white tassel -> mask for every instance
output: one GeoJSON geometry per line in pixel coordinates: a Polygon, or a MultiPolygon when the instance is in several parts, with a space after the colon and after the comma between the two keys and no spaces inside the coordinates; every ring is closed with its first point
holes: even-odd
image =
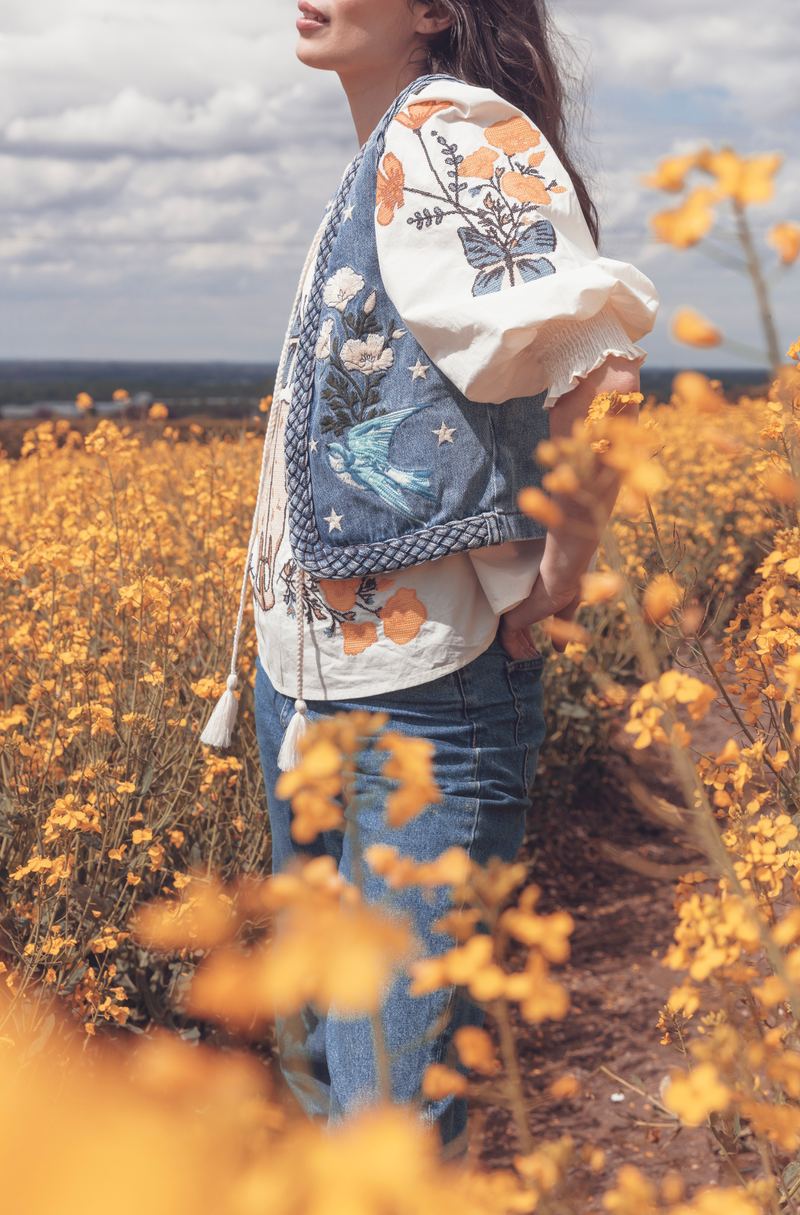
{"type": "Polygon", "coordinates": [[[227,687],[217,704],[201,736],[201,742],[206,745],[224,748],[229,747],[238,712],[239,702],[235,695],[238,682],[236,675],[232,674],[227,677],[227,687]]]}
{"type": "Polygon", "coordinates": [[[307,730],[307,706],[305,701],[299,698],[295,702],[295,711],[286,730],[278,756],[277,763],[279,770],[285,772],[292,771],[298,767],[302,759],[301,744],[307,730]]]}

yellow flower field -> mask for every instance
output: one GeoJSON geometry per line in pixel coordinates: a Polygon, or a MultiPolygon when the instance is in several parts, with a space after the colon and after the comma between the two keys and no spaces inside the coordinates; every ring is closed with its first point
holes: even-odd
{"type": "MultiPolygon", "coordinates": [[[[0,831],[0,1158],[8,1210],[70,1215],[102,1203],[122,1213],[209,1215],[585,1215],[605,1159],[602,1150],[569,1134],[534,1140],[521,1079],[517,1033],[572,1015],[564,974],[575,923],[566,910],[545,913],[525,862],[479,868],[459,848],[421,866],[388,847],[370,849],[364,860],[392,886],[451,887],[454,906],[442,926],[455,942],[447,954],[412,962],[406,925],[366,903],[325,858],[269,880],[270,844],[251,702],[256,650],[254,630],[245,626],[239,664],[242,704],[231,752],[211,751],[199,739],[213,704],[223,691],[258,476],[261,430],[228,435],[173,429],[158,408],[142,432],[101,420],[86,436],[65,422],[43,422],[27,433],[19,460],[0,457],[0,652],[2,656],[0,831]],[[469,1092],[511,1111],[517,1148],[512,1170],[443,1166],[410,1110],[382,1105],[328,1139],[294,1116],[269,1067],[269,1021],[310,1001],[371,1017],[385,1096],[388,1061],[376,1012],[385,980],[406,971],[415,994],[458,983],[486,1005],[496,1033],[461,1029],[453,1041],[464,1071],[438,1063],[424,1077],[423,1096],[469,1092]]],[[[694,371],[677,375],[669,402],[646,401],[637,427],[617,415],[617,394],[598,397],[571,437],[539,445],[545,490],[582,495],[603,476],[622,475],[623,488],[596,573],[587,577],[577,623],[545,622],[547,738],[539,780],[603,761],[612,729],[627,736],[633,751],[670,756],[678,802],[655,807],[683,829],[706,858],[677,881],[675,937],[662,962],[677,978],[658,1024],[679,1065],[655,1095],[633,1077],[622,1081],[670,1134],[705,1126],[727,1171],[726,1185],[694,1187],[669,1174],[659,1187],[629,1164],[599,1201],[617,1215],[778,1215],[800,1204],[800,372],[773,359],[772,385],[759,399],[725,400],[719,385],[694,371]],[[722,705],[730,736],[718,752],[704,754],[697,729],[714,703],[722,705]],[[547,635],[568,642],[564,655],[547,649],[547,635]],[[740,1168],[745,1143],[757,1171],[740,1168]]],[[[280,779],[304,842],[340,822],[360,748],[375,747],[398,788],[385,808],[390,826],[425,812],[438,798],[429,744],[396,736],[382,718],[354,713],[314,724],[305,737],[301,767],[280,779]]],[[[653,186],[678,193],[694,171],[712,178],[655,223],[661,238],[684,248],[704,238],[722,204],[731,203],[747,249],[745,207],[769,198],[779,158],[740,158],[725,150],[669,159],[658,169],[653,186]]],[[[703,347],[724,341],[712,323],[686,311],[675,322],[680,339],[703,347]]],[[[794,225],[782,225],[770,237],[784,265],[797,255],[794,225]]],[[[523,491],[521,508],[544,519],[555,505],[540,491],[523,491]]],[[[548,1088],[553,1103],[578,1093],[576,1077],[564,1074],[548,1088]]]]}

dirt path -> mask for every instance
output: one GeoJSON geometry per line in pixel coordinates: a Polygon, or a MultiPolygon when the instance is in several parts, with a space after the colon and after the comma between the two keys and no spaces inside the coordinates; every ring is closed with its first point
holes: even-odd
{"type": "MultiPolygon", "coordinates": [[[[681,1061],[674,1048],[661,1046],[657,1017],[671,989],[682,977],[661,965],[675,925],[672,873],[698,866],[700,858],[668,828],[648,821],[632,807],[624,786],[631,770],[622,758],[598,782],[544,807],[526,846],[533,861],[533,879],[543,888],[541,910],[565,909],[576,919],[570,963],[560,972],[571,994],[573,1008],[566,1020],[535,1027],[518,1020],[520,1055],[527,1098],[535,1103],[555,1078],[568,1072],[581,1081],[580,1093],[554,1110],[550,1098],[530,1114],[534,1135],[552,1139],[565,1132],[605,1150],[606,1168],[589,1182],[586,1205],[600,1207],[599,1195],[609,1187],[621,1163],[634,1163],[655,1181],[678,1169],[689,1184],[727,1183],[731,1176],[708,1129],[684,1130],[675,1136],[673,1129],[636,1124],[663,1121],[647,1102],[622,1084],[640,1082],[648,1093],[657,1097],[661,1083],[681,1061]],[[623,868],[607,856],[609,844],[641,858],[644,864],[668,867],[669,877],[655,878],[623,868]],[[617,1081],[599,1069],[604,1067],[618,1077],[617,1081]]],[[[502,1110],[477,1108],[473,1140],[487,1166],[509,1165],[518,1148],[509,1116],[502,1110]]],[[[636,756],[636,774],[658,792],[670,792],[668,762],[651,753],[636,756]]],[[[724,718],[709,721],[702,749],[717,748],[732,732],[724,718]]],[[[748,1172],[748,1156],[739,1157],[739,1167],[748,1172]]]]}

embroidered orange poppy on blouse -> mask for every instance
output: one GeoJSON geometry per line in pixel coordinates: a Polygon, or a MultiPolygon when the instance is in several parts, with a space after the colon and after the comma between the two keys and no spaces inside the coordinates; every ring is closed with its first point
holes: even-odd
{"type": "Polygon", "coordinates": [[[358,655],[378,641],[377,629],[374,623],[370,621],[361,624],[344,621],[341,625],[344,653],[350,656],[358,655]]]}
{"type": "Polygon", "coordinates": [[[502,150],[506,155],[510,155],[523,152],[538,145],[541,138],[541,133],[533,128],[529,122],[521,115],[513,118],[501,121],[494,124],[485,130],[484,135],[488,142],[502,150]]]}
{"type": "Polygon", "coordinates": [[[358,591],[362,580],[359,576],[348,579],[319,579],[319,586],[328,604],[337,611],[344,612],[350,611],[356,604],[358,591]]]}
{"type": "Polygon", "coordinates": [[[494,172],[494,163],[498,157],[499,153],[488,147],[482,147],[465,157],[459,168],[461,175],[465,176],[491,179],[494,172]]]}
{"type": "Polygon", "coordinates": [[[386,637],[397,645],[404,645],[415,639],[427,619],[427,611],[424,604],[418,599],[415,589],[401,587],[386,603],[379,613],[386,637]]]}
{"type": "Polygon", "coordinates": [[[405,181],[404,172],[402,164],[394,154],[390,152],[384,158],[382,167],[383,171],[379,168],[377,175],[376,205],[379,209],[376,221],[383,226],[388,226],[393,221],[395,209],[404,207],[404,196],[403,189],[405,181]]]}
{"type": "Polygon", "coordinates": [[[437,113],[452,106],[452,101],[432,101],[419,102],[410,104],[407,113],[402,111],[396,115],[396,121],[411,130],[419,130],[427,120],[437,113]]]}
{"type": "Polygon", "coordinates": [[[505,193],[521,202],[545,205],[551,202],[550,196],[545,188],[544,183],[539,177],[525,175],[515,172],[505,172],[502,177],[501,182],[502,188],[505,193]]]}

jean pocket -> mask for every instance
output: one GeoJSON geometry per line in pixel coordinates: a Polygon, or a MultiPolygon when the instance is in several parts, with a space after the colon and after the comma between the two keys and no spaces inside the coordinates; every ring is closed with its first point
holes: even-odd
{"type": "Polygon", "coordinates": [[[538,654],[534,657],[529,659],[513,660],[507,661],[505,665],[506,671],[510,674],[517,672],[531,672],[540,674],[543,669],[544,663],[544,659],[542,655],[538,654]]]}

